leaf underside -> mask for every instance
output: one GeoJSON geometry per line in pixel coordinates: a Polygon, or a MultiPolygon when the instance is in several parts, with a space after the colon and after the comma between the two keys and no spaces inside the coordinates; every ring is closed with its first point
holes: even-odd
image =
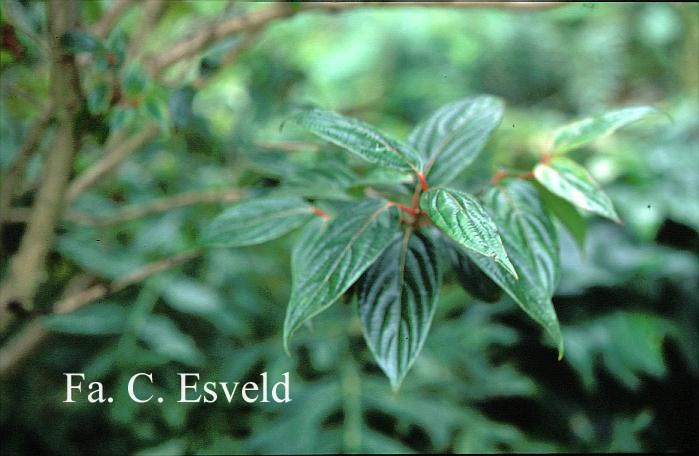
{"type": "Polygon", "coordinates": [[[561,153],[565,152],[602,137],[610,134],[622,127],[650,115],[659,113],[655,108],[644,106],[639,107],[631,107],[606,113],[599,116],[586,118],[564,126],[557,130],[554,135],[553,142],[553,153],[561,153]]]}
{"type": "Polygon", "coordinates": [[[427,234],[408,229],[402,238],[397,238],[393,242],[361,278],[359,285],[358,306],[365,339],[378,363],[389,379],[394,390],[398,388],[421,350],[429,331],[436,306],[441,280],[441,272],[436,246],[427,234]]]}
{"type": "Polygon", "coordinates": [[[585,210],[610,219],[620,224],[620,219],[616,212],[610,199],[588,172],[580,165],[566,157],[555,157],[546,163],[539,163],[534,169],[534,176],[543,186],[556,195],[585,210]]]}

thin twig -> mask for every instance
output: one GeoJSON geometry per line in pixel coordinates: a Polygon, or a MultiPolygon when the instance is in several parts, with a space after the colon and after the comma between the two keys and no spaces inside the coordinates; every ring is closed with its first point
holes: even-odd
{"type": "Polygon", "coordinates": [[[92,25],[91,30],[92,33],[99,38],[104,38],[108,36],[114,26],[130,6],[134,3],[133,0],[115,0],[110,10],[105,13],[96,23],[92,25]]]}
{"type": "Polygon", "coordinates": [[[97,217],[93,215],[73,210],[68,211],[65,216],[66,219],[80,224],[92,226],[105,226],[123,223],[133,220],[160,213],[177,208],[200,204],[224,203],[237,201],[243,196],[243,192],[238,189],[227,189],[223,190],[218,190],[186,193],[154,200],[143,204],[128,206],[106,217],[97,217]]]}
{"type": "Polygon", "coordinates": [[[52,118],[52,106],[49,102],[42,110],[40,115],[30,128],[28,132],[25,140],[12,165],[2,177],[2,181],[0,188],[0,226],[8,214],[12,199],[17,193],[22,176],[27,165],[30,159],[38,148],[40,144],[46,129],[50,123],[52,118]]]}
{"type": "MultiPolygon", "coordinates": [[[[96,300],[139,283],[156,274],[173,268],[193,259],[200,255],[200,251],[191,251],[151,263],[136,271],[123,277],[109,284],[97,284],[65,297],[56,302],[53,307],[53,314],[63,314],[73,312],[96,300]]],[[[23,360],[37,349],[50,335],[50,331],[45,328],[40,319],[33,319],[0,349],[0,378],[6,377],[14,371],[23,360]]]]}
{"type": "Polygon", "coordinates": [[[249,32],[219,60],[216,73],[208,77],[199,77],[193,82],[193,86],[198,90],[202,90],[207,86],[226,68],[233,65],[237,61],[241,54],[251,47],[256,41],[260,30],[254,30],[249,32]]]}
{"type": "Polygon", "coordinates": [[[65,199],[67,205],[73,202],[82,192],[96,184],[99,180],[119,166],[136,151],[156,136],[159,131],[159,127],[154,124],[149,124],[138,132],[127,139],[125,129],[123,128],[119,130],[109,139],[104,156],[71,182],[67,191],[65,199]]]}
{"type": "Polygon", "coordinates": [[[168,4],[165,0],[146,0],[140,11],[141,15],[140,19],[136,27],[133,35],[130,39],[125,60],[129,62],[139,59],[145,49],[148,37],[156,27],[158,21],[167,8],[168,4]]]}
{"type": "Polygon", "coordinates": [[[518,10],[539,10],[562,6],[566,2],[420,2],[416,3],[404,2],[311,2],[296,4],[281,2],[267,8],[256,10],[237,16],[220,20],[203,30],[175,42],[167,51],[152,57],[151,70],[154,75],[158,75],[169,66],[180,60],[194,55],[220,39],[245,31],[258,29],[274,20],[294,15],[301,12],[316,10],[337,11],[357,8],[376,7],[440,7],[463,8],[496,8],[518,10]]]}

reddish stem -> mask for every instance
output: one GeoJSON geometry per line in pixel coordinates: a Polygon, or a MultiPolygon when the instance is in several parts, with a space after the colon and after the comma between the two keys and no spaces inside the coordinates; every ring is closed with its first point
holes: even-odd
{"type": "Polygon", "coordinates": [[[313,214],[322,218],[326,221],[328,221],[330,219],[330,215],[321,209],[317,207],[313,207],[312,210],[313,214]]]}
{"type": "Polygon", "coordinates": [[[414,216],[418,214],[419,210],[415,208],[409,207],[403,204],[399,203],[394,203],[394,204],[398,209],[402,211],[410,214],[414,216]]]}
{"type": "Polygon", "coordinates": [[[493,185],[497,185],[502,179],[503,178],[509,174],[506,171],[502,170],[498,170],[493,177],[492,176],[491,182],[493,185]]]}
{"type": "Polygon", "coordinates": [[[423,173],[422,172],[418,172],[417,175],[418,178],[420,183],[421,188],[423,192],[427,192],[429,188],[425,177],[423,173]]]}

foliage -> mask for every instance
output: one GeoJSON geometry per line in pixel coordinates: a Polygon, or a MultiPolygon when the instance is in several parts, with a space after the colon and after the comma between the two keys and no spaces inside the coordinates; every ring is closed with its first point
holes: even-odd
{"type": "Polygon", "coordinates": [[[48,26],[52,2],[5,1],[0,6],[0,133],[2,290],[13,276],[12,267],[51,171],[44,166],[60,145],[61,126],[72,121],[78,142],[45,257],[20,282],[37,282],[33,307],[16,307],[12,322],[0,330],[0,420],[3,453],[198,453],[667,451],[696,449],[696,384],[699,371],[699,209],[697,67],[699,23],[695,5],[647,4],[576,4],[525,9],[341,4],[197,2],[81,2],[78,26],[52,38],[48,26]],[[178,372],[199,372],[202,381],[259,382],[262,371],[275,380],[290,372],[291,403],[179,403],[178,372]],[[44,110],[55,97],[50,61],[55,52],[77,65],[81,98],[74,120],[44,110]],[[65,372],[84,372],[88,381],[102,381],[113,403],[65,402],[65,372]],[[138,394],[164,397],[164,403],[137,404],[128,397],[128,381],[136,372],[153,372],[155,383],[141,383],[138,394]],[[103,19],[120,3],[128,4],[108,27],[103,19]],[[200,43],[169,61],[183,42],[200,43]]]}

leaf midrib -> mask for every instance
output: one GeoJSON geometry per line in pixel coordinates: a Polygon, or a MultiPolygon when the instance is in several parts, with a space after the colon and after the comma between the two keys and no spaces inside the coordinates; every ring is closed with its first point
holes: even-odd
{"type": "Polygon", "coordinates": [[[462,125],[452,131],[439,145],[434,153],[430,155],[428,162],[425,167],[424,174],[427,175],[436,161],[438,157],[446,148],[447,143],[451,142],[454,137],[463,130],[467,127],[467,121],[475,116],[467,116],[464,121],[462,125]]]}

